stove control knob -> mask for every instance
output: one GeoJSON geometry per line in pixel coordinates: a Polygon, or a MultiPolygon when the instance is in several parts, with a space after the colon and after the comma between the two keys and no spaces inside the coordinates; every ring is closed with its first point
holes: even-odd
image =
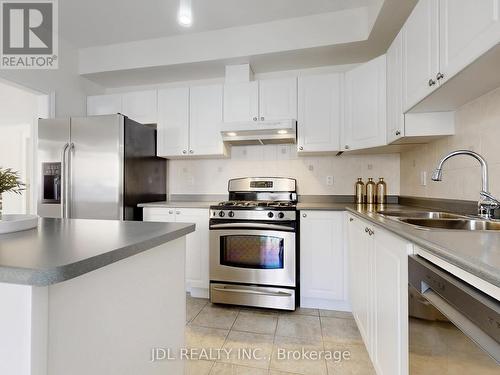
{"type": "Polygon", "coordinates": [[[233,211],[229,211],[228,216],[232,218],[233,216],[234,218],[234,212],[233,211]]]}
{"type": "Polygon", "coordinates": [[[225,216],[225,212],[224,211],[220,211],[219,213],[219,217],[224,217],[225,216]]]}
{"type": "Polygon", "coordinates": [[[270,218],[273,218],[274,217],[274,213],[272,212],[270,212],[266,215],[270,218]]]}
{"type": "Polygon", "coordinates": [[[283,219],[285,215],[283,214],[285,213],[281,212],[279,213],[278,214],[278,218],[283,219]]]}

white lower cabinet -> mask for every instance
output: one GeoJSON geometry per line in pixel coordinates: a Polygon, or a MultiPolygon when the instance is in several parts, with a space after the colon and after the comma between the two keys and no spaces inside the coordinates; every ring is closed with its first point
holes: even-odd
{"type": "Polygon", "coordinates": [[[350,287],[350,292],[353,315],[357,323],[371,359],[378,375],[407,375],[409,371],[408,366],[408,269],[407,260],[412,248],[412,244],[378,227],[368,223],[351,214],[347,214],[350,287]]]}
{"type": "Polygon", "coordinates": [[[209,278],[209,214],[207,209],[187,208],[177,208],[145,207],[143,213],[143,221],[161,222],[196,223],[196,231],[186,236],[186,289],[190,292],[193,297],[208,298],[209,278]]]}
{"type": "Polygon", "coordinates": [[[347,260],[344,238],[344,213],[340,211],[301,211],[300,220],[300,303],[301,307],[337,310],[350,310],[347,292],[347,276],[346,272],[347,260]]]}

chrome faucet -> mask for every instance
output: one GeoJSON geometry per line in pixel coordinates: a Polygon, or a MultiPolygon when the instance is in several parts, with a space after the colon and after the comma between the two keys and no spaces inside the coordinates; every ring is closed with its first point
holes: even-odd
{"type": "Polygon", "coordinates": [[[482,156],[475,152],[467,150],[457,150],[451,152],[442,158],[432,176],[432,181],[442,181],[442,169],[445,162],[452,157],[459,155],[468,155],[478,160],[481,165],[482,181],[482,187],[480,193],[480,198],[478,202],[478,217],[489,220],[494,219],[494,210],[500,207],[500,201],[499,201],[489,193],[488,168],[487,163],[482,156]]]}

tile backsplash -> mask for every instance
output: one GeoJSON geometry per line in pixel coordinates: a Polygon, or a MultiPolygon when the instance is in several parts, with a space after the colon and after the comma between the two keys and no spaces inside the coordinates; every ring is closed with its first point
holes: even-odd
{"type": "Polygon", "coordinates": [[[399,154],[353,155],[344,154],[340,156],[297,156],[295,145],[269,145],[265,146],[243,146],[233,147],[231,151],[231,157],[227,159],[173,160],[169,161],[169,194],[226,194],[228,179],[251,176],[262,176],[289,177],[297,179],[299,194],[308,195],[324,195],[335,194],[340,195],[353,194],[354,186],[357,177],[362,177],[366,181],[368,177],[384,177],[388,186],[388,195],[399,195],[400,169],[399,154]],[[328,185],[327,176],[333,176],[333,185],[328,185]]]}
{"type": "Polygon", "coordinates": [[[497,89],[479,98],[464,105],[456,111],[456,135],[440,139],[425,145],[418,146],[401,154],[401,195],[470,200],[478,200],[481,187],[481,170],[478,162],[471,157],[463,156],[458,156],[447,161],[443,169],[443,182],[433,182],[430,177],[440,158],[450,151],[461,149],[472,150],[481,154],[489,164],[490,182],[490,190],[494,196],[500,196],[500,88],[497,89]],[[427,179],[426,186],[421,186],[421,172],[427,172],[427,179]]]}

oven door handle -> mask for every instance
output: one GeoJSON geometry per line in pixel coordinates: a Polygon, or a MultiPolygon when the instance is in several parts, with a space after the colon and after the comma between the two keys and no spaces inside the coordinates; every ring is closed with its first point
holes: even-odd
{"type": "Polygon", "coordinates": [[[239,228],[262,229],[267,230],[277,230],[293,232],[295,229],[291,227],[282,225],[270,224],[248,223],[225,223],[223,224],[214,224],[210,226],[210,229],[216,229],[239,228]]]}
{"type": "Polygon", "coordinates": [[[267,296],[286,297],[291,297],[292,295],[291,293],[281,292],[270,292],[260,291],[249,289],[226,288],[224,288],[214,287],[213,290],[219,291],[222,292],[228,292],[235,293],[248,294],[263,295],[267,296]]]}

